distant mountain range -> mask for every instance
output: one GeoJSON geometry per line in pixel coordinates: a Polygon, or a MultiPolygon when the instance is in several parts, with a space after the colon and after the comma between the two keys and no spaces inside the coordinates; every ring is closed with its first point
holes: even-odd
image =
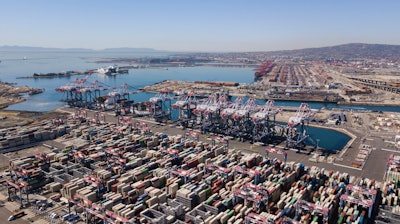
{"type": "MultiPolygon", "coordinates": [[[[359,58],[382,59],[400,60],[400,45],[371,44],[357,43],[349,43],[351,44],[346,44],[327,47],[311,48],[291,50],[274,51],[254,52],[254,53],[272,57],[277,56],[299,57],[303,59],[315,60],[338,59],[355,59],[359,58]]],[[[150,48],[109,48],[101,50],[95,50],[83,48],[46,48],[40,47],[18,46],[0,46],[0,51],[24,52],[28,51],[39,52],[65,51],[66,52],[137,52],[141,53],[152,52],[169,52],[167,51],[157,50],[150,48]]],[[[218,53],[221,54],[231,54],[236,52],[232,52],[230,53],[218,53]]],[[[175,51],[170,53],[176,53],[175,51]]]]}
{"type": "Polygon", "coordinates": [[[41,47],[19,46],[10,46],[4,45],[6,46],[0,46],[0,51],[24,52],[53,52],[57,51],[58,52],[62,51],[69,52],[102,52],[100,51],[109,52],[164,52],[166,51],[157,50],[150,48],[108,48],[100,50],[96,50],[84,48],[49,48],[41,47]]]}
{"type": "Polygon", "coordinates": [[[115,52],[165,52],[167,51],[158,50],[150,48],[107,48],[103,50],[100,51],[115,52]]]}
{"type": "Polygon", "coordinates": [[[299,49],[291,50],[269,51],[245,52],[229,52],[224,53],[222,52],[216,53],[208,52],[198,53],[189,53],[186,55],[192,56],[199,55],[203,57],[216,58],[225,56],[232,58],[238,57],[243,58],[243,57],[258,58],[255,60],[273,60],[277,58],[297,59],[302,60],[310,61],[314,60],[318,61],[333,60],[346,60],[369,59],[376,59],[374,60],[386,59],[396,61],[400,61],[400,45],[373,44],[357,43],[346,44],[326,47],[310,48],[299,49]]]}

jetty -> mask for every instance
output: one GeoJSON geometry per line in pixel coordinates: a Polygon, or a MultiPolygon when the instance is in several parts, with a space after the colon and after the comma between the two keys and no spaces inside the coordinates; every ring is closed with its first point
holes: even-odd
{"type": "MultiPolygon", "coordinates": [[[[88,70],[75,70],[59,72],[41,73],[35,73],[31,76],[27,76],[17,77],[17,79],[34,78],[34,79],[45,78],[57,78],[68,77],[78,75],[85,75],[93,73],[98,73],[100,69],[90,69],[88,70]]],[[[118,66],[116,71],[115,74],[125,74],[129,72],[129,69],[136,69],[140,67],[136,66],[131,65],[133,66],[118,66]]]]}

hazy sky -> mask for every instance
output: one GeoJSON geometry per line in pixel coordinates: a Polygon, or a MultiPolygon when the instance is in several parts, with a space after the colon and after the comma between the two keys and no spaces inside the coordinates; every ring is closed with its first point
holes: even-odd
{"type": "Polygon", "coordinates": [[[113,0],[1,0],[0,45],[13,45],[47,47],[105,49],[103,48],[122,47],[153,48],[161,50],[184,51],[258,51],[279,50],[326,46],[348,43],[367,43],[400,44],[400,0],[378,0],[267,0],[162,0],[113,0]]]}

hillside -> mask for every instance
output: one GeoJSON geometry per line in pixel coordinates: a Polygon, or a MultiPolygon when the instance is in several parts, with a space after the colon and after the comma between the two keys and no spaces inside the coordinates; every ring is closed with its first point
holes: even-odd
{"type": "Polygon", "coordinates": [[[277,56],[284,56],[301,57],[319,59],[330,59],[328,58],[337,59],[354,59],[359,58],[382,59],[386,58],[387,59],[400,60],[400,45],[369,44],[357,43],[351,43],[349,44],[340,45],[328,47],[314,48],[310,48],[294,50],[276,51],[267,52],[267,54],[277,56]]]}
{"type": "MultiPolygon", "coordinates": [[[[357,43],[346,44],[326,47],[298,49],[294,50],[271,51],[249,52],[236,52],[216,53],[208,52],[198,53],[194,52],[190,53],[186,53],[168,52],[180,57],[188,56],[190,57],[194,55],[199,56],[214,57],[240,57],[252,55],[254,56],[269,57],[290,57],[294,58],[298,57],[304,60],[327,60],[331,59],[338,60],[367,59],[365,58],[378,60],[383,59],[387,59],[395,61],[400,61],[400,45],[371,44],[357,43]]],[[[165,53],[169,51],[158,50],[150,48],[108,48],[100,50],[96,50],[84,48],[49,48],[22,46],[0,46],[0,52],[50,52],[54,51],[61,52],[63,51],[68,52],[126,52],[147,53],[161,52],[165,53]]]]}
{"type": "Polygon", "coordinates": [[[5,46],[0,46],[0,52],[58,52],[63,51],[67,52],[71,51],[80,52],[92,51],[91,49],[79,48],[49,48],[41,47],[21,46],[13,46],[3,45],[5,46]]]}

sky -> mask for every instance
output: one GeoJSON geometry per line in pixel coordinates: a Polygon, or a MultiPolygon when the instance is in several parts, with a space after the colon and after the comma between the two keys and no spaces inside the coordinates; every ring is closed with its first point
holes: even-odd
{"type": "Polygon", "coordinates": [[[44,47],[101,49],[122,47],[145,48],[173,51],[200,51],[217,52],[286,50],[328,46],[350,43],[371,43],[400,45],[400,12],[400,1],[395,0],[245,0],[137,0],[24,0],[1,0],[0,46],[10,45],[44,47]]]}

